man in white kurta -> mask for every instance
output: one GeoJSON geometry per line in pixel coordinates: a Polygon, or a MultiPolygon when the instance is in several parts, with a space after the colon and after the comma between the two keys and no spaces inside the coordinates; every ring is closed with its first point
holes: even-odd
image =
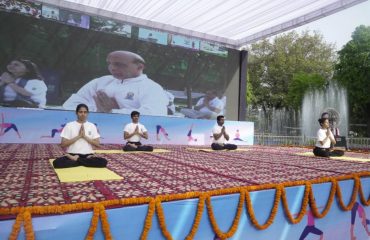
{"type": "Polygon", "coordinates": [[[216,119],[217,116],[223,114],[223,110],[224,106],[223,102],[217,96],[217,91],[213,91],[209,90],[211,91],[207,91],[205,96],[198,101],[194,108],[195,109],[189,109],[185,108],[181,110],[181,114],[182,112],[186,117],[200,119],[216,119]]]}
{"type": "Polygon", "coordinates": [[[146,76],[143,72],[145,61],[138,55],[134,53],[125,51],[116,51],[109,54],[107,58],[108,68],[112,75],[103,76],[95,79],[84,85],[78,92],[74,94],[63,104],[63,108],[68,109],[73,109],[77,104],[82,103],[86,104],[91,111],[118,113],[128,114],[135,110],[147,115],[167,115],[167,107],[169,103],[169,99],[162,87],[146,76]]]}
{"type": "Polygon", "coordinates": [[[151,146],[142,145],[141,140],[141,138],[148,139],[148,134],[147,130],[143,124],[139,123],[139,121],[140,113],[136,111],[132,111],[131,113],[131,117],[132,121],[131,123],[125,125],[124,129],[124,133],[123,135],[125,140],[127,141],[125,146],[123,146],[123,150],[126,151],[153,151],[153,147],[151,146]]]}
{"type": "Polygon", "coordinates": [[[220,115],[218,116],[217,117],[217,124],[213,127],[212,131],[213,137],[213,142],[211,146],[212,149],[215,150],[222,150],[226,149],[229,150],[233,150],[237,149],[237,146],[233,144],[229,144],[225,142],[229,140],[229,135],[227,134],[226,129],[224,125],[224,116],[220,115]]]}

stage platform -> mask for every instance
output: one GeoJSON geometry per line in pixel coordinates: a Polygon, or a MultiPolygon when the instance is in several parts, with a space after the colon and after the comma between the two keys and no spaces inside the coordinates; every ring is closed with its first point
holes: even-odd
{"type": "MultiPolygon", "coordinates": [[[[190,239],[205,239],[201,236],[215,236],[240,239],[234,235],[237,231],[241,231],[238,225],[241,216],[248,215],[252,225],[258,229],[266,229],[272,224],[276,213],[288,209],[287,192],[296,191],[294,198],[300,198],[293,208],[297,208],[297,216],[285,217],[287,222],[300,223],[306,212],[308,204],[315,210],[314,200],[321,201],[313,192],[314,185],[319,185],[324,196],[321,204],[326,212],[322,217],[328,213],[333,199],[339,199],[338,209],[350,210],[357,201],[364,206],[370,205],[370,162],[369,153],[346,153],[346,158],[336,159],[329,159],[310,156],[311,149],[291,147],[274,147],[258,146],[242,147],[237,151],[209,151],[207,146],[179,146],[163,145],[154,147],[163,151],[148,153],[120,153],[120,145],[106,144],[98,151],[98,155],[108,159],[108,169],[122,177],[122,180],[102,180],[61,183],[49,160],[61,156],[64,152],[58,144],[0,144],[0,176],[0,218],[0,239],[19,235],[28,238],[35,235],[37,239],[47,239],[47,231],[37,227],[37,222],[48,217],[59,218],[80,215],[87,219],[87,227],[80,229],[82,236],[93,237],[96,231],[95,238],[134,239],[128,236],[122,238],[117,236],[118,232],[112,228],[118,224],[112,224],[113,215],[120,209],[128,211],[135,209],[142,213],[134,213],[135,217],[125,214],[126,219],[134,218],[137,230],[135,238],[157,239],[155,231],[156,226],[162,238],[184,239],[186,235],[190,239]],[[193,212],[187,221],[190,228],[177,235],[169,229],[176,228],[176,224],[167,223],[169,210],[177,211],[172,202],[192,201],[193,212]],[[235,217],[233,226],[226,224],[226,230],[221,230],[217,225],[211,204],[225,196],[233,203],[229,206],[214,206],[214,210],[230,209],[222,216],[217,217],[218,220],[230,214],[235,217]],[[266,223],[259,225],[254,214],[256,206],[252,197],[255,192],[271,195],[265,215],[259,222],[266,223]],[[203,235],[197,232],[203,229],[198,227],[203,214],[207,215],[211,231],[204,231],[203,235]],[[348,201],[342,199],[339,182],[343,182],[344,192],[349,192],[348,201]],[[241,214],[243,208],[249,214],[241,214]],[[158,219],[154,220],[153,215],[157,215],[158,219]]],[[[313,214],[318,216],[322,209],[313,214]]],[[[58,232],[54,226],[54,234],[58,232]]],[[[129,231],[120,227],[122,231],[129,231]]]]}

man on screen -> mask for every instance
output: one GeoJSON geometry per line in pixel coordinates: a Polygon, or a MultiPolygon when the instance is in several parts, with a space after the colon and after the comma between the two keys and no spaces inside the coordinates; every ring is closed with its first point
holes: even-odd
{"type": "Polygon", "coordinates": [[[219,114],[223,114],[223,110],[224,106],[223,102],[217,97],[217,91],[213,90],[208,90],[205,95],[204,97],[200,98],[196,105],[195,105],[194,109],[182,108],[181,113],[190,118],[205,119],[216,119],[216,118],[219,114]]]}
{"type": "Polygon", "coordinates": [[[148,115],[167,115],[167,106],[169,102],[167,95],[161,86],[150,79],[143,73],[145,62],[143,58],[137,54],[127,51],[115,51],[108,54],[107,58],[108,70],[112,75],[103,76],[92,80],[83,86],[78,92],[74,94],[63,104],[63,108],[72,110],[78,104],[83,103],[87,105],[91,111],[118,113],[123,113],[128,114],[135,110],[148,115]]]}

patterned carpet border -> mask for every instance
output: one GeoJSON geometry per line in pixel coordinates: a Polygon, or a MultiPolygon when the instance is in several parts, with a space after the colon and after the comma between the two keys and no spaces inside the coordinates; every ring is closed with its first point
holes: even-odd
{"type": "MultiPolygon", "coordinates": [[[[142,232],[142,238],[145,239],[151,227],[152,215],[157,214],[163,235],[168,239],[172,238],[166,227],[165,218],[161,203],[171,201],[189,199],[198,199],[198,210],[187,239],[192,239],[196,232],[205,208],[215,233],[221,238],[229,238],[235,233],[244,206],[253,225],[258,229],[265,229],[271,226],[281,201],[287,219],[292,223],[300,223],[309,204],[315,217],[322,218],[328,213],[333,202],[336,197],[342,210],[350,210],[358,197],[364,206],[369,206],[370,199],[366,198],[360,180],[370,177],[370,162],[336,161],[324,158],[301,156],[296,153],[309,151],[303,148],[269,147],[257,146],[249,147],[247,151],[208,152],[187,150],[188,146],[159,146],[170,151],[162,153],[124,154],[98,154],[108,159],[108,168],[124,178],[124,180],[79,182],[73,183],[60,183],[48,160],[62,155],[63,151],[58,145],[46,144],[0,144],[1,161],[0,166],[3,171],[0,174],[0,216],[16,217],[10,238],[15,240],[23,224],[27,239],[33,239],[32,215],[59,214],[81,211],[90,211],[94,212],[86,239],[92,239],[100,218],[105,238],[111,239],[110,230],[106,209],[133,205],[148,204],[148,210],[142,232]],[[233,223],[228,232],[221,232],[213,213],[211,197],[216,195],[239,194],[239,202],[233,223]],[[261,224],[255,218],[249,192],[267,189],[275,189],[275,199],[271,209],[270,215],[266,222],[261,224]],[[289,210],[284,188],[292,186],[306,186],[300,213],[294,218],[289,210]],[[312,184],[331,183],[331,189],[325,209],[320,212],[316,207],[312,184]],[[354,184],[351,199],[348,205],[344,205],[338,181],[353,180],[354,184]]],[[[346,153],[347,156],[368,160],[370,155],[364,153],[346,153]]],[[[120,149],[120,145],[104,145],[102,149],[120,149]]]]}
{"type": "MultiPolygon", "coordinates": [[[[157,215],[162,233],[168,239],[172,239],[171,233],[166,228],[164,212],[161,203],[171,201],[198,198],[198,209],[191,229],[186,239],[192,239],[196,233],[203,214],[204,207],[206,204],[207,213],[213,229],[217,236],[223,239],[228,238],[233,236],[237,229],[244,205],[247,207],[247,214],[254,226],[259,230],[263,230],[269,227],[273,222],[281,202],[286,216],[289,221],[294,224],[299,223],[303,218],[306,213],[307,207],[310,206],[314,216],[318,218],[324,218],[329,211],[336,196],[337,200],[341,209],[345,211],[351,210],[356,201],[358,195],[362,204],[366,206],[370,206],[370,198],[366,199],[361,184],[361,178],[370,177],[370,172],[365,172],[335,177],[329,177],[306,181],[300,181],[275,184],[268,184],[256,186],[237,187],[226,189],[216,190],[205,192],[191,192],[183,194],[161,195],[154,197],[128,198],[112,200],[95,203],[82,203],[37,207],[17,207],[5,209],[0,207],[0,215],[8,214],[17,215],[16,220],[13,226],[9,239],[17,239],[20,229],[23,223],[27,239],[34,239],[34,233],[32,225],[32,215],[57,214],[87,210],[93,210],[93,215],[88,233],[85,239],[93,239],[98,225],[98,221],[101,221],[104,235],[106,239],[112,239],[106,209],[110,207],[122,207],[130,205],[148,204],[149,206],[142,232],[141,239],[146,239],[151,227],[153,215],[157,215]],[[213,214],[211,199],[212,196],[230,194],[239,193],[239,202],[233,223],[228,232],[223,232],[219,229],[216,218],[213,214]],[[255,217],[252,203],[249,192],[254,191],[265,190],[267,189],[275,189],[275,193],[274,202],[269,217],[265,223],[260,224],[255,217]],[[293,186],[305,186],[305,191],[300,211],[295,219],[289,210],[285,188],[293,186]],[[315,184],[326,183],[331,182],[331,186],[328,201],[321,213],[316,205],[312,185],[315,184]],[[350,202],[345,206],[338,181],[353,180],[354,184],[350,202]]],[[[270,209],[267,205],[265,209],[270,209]]]]}

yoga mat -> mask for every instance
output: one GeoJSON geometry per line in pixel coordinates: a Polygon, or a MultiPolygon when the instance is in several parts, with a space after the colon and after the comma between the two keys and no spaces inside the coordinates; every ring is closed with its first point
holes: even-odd
{"type": "MultiPolygon", "coordinates": [[[[80,166],[77,167],[56,169],[53,167],[61,183],[62,182],[76,182],[83,181],[104,180],[122,180],[123,178],[112,171],[106,168],[95,168],[80,166]]],[[[52,164],[54,160],[55,159],[51,159],[48,161],[52,164]]]]}

